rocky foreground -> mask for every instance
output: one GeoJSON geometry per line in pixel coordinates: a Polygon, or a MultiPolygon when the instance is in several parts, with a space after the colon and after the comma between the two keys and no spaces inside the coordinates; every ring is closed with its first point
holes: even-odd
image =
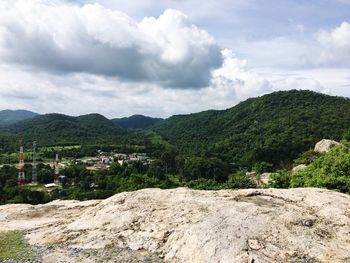
{"type": "Polygon", "coordinates": [[[45,205],[10,205],[0,206],[0,231],[23,230],[28,241],[37,253],[37,260],[44,262],[253,262],[350,262],[350,196],[330,191],[317,189],[298,189],[280,190],[276,189],[256,190],[246,190],[198,191],[182,188],[170,190],[148,189],[127,193],[122,193],[102,201],[55,201],[45,205]]]}

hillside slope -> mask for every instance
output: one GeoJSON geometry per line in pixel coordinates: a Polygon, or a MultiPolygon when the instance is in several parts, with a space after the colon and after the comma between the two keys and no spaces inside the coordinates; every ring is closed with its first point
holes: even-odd
{"type": "Polygon", "coordinates": [[[309,91],[299,91],[294,90],[277,92],[260,97],[249,99],[232,108],[221,111],[207,111],[194,114],[174,116],[155,125],[152,129],[166,140],[177,147],[184,154],[201,154],[206,156],[215,155],[225,159],[230,162],[238,165],[247,166],[264,161],[278,165],[289,162],[297,157],[302,152],[312,147],[318,141],[323,138],[329,138],[337,140],[341,139],[345,131],[350,128],[350,99],[325,95],[309,91]]]}
{"type": "Polygon", "coordinates": [[[38,114],[30,111],[24,110],[2,110],[4,111],[0,111],[0,126],[5,126],[13,124],[20,121],[33,118],[33,117],[38,116],[38,114]]]}
{"type": "Polygon", "coordinates": [[[107,143],[117,142],[121,140],[120,138],[126,133],[125,130],[117,126],[103,116],[98,114],[92,114],[76,117],[59,114],[47,114],[35,117],[35,118],[19,122],[0,131],[2,135],[7,137],[9,142],[13,142],[16,143],[16,138],[22,138],[26,141],[31,141],[36,140],[40,142],[40,145],[58,145],[63,144],[90,143],[107,143]]]}
{"type": "Polygon", "coordinates": [[[101,201],[56,201],[43,205],[34,206],[28,205],[10,205],[0,206],[0,231],[23,230],[39,261],[44,262],[177,262],[235,262],[239,263],[254,262],[325,262],[342,263],[350,260],[350,217],[350,195],[313,188],[279,190],[275,189],[253,190],[196,191],[183,188],[169,190],[147,189],[134,192],[122,193],[101,201]]]}
{"type": "Polygon", "coordinates": [[[142,115],[133,115],[133,116],[122,118],[116,118],[111,120],[111,121],[119,126],[124,128],[139,129],[143,129],[151,126],[157,123],[163,119],[159,118],[154,118],[142,115]]]}

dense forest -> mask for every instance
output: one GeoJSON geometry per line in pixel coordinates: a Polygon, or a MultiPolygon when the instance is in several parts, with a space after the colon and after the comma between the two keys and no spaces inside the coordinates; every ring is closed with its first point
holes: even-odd
{"type": "Polygon", "coordinates": [[[146,129],[136,130],[123,128],[99,114],[91,114],[78,117],[74,117],[58,114],[50,114],[38,116],[0,129],[0,150],[12,152],[18,148],[18,138],[23,138],[28,145],[35,140],[42,146],[72,145],[97,146],[112,146],[123,148],[141,147],[151,155],[159,156],[164,149],[165,145],[169,146],[183,156],[190,157],[215,157],[238,168],[246,167],[250,169],[254,166],[258,165],[273,169],[288,167],[300,153],[309,149],[318,141],[324,138],[330,138],[336,140],[343,138],[350,127],[350,99],[325,95],[309,91],[299,91],[293,90],[277,92],[260,97],[249,99],[232,108],[221,111],[212,110],[193,114],[174,116],[164,120],[151,120],[146,117],[148,124],[145,124],[145,118],[137,118],[121,119],[125,121],[130,121],[133,126],[148,126],[150,121],[156,123],[146,129]],[[142,120],[139,124],[135,123],[138,119],[142,120]]]}
{"type": "Polygon", "coordinates": [[[161,121],[163,119],[159,118],[154,118],[142,115],[133,115],[129,117],[119,118],[112,119],[112,122],[116,124],[121,127],[128,129],[144,129],[149,127],[161,121]]]}
{"type": "MultiPolygon", "coordinates": [[[[65,175],[61,187],[48,191],[44,189],[43,184],[52,183],[54,170],[51,166],[40,163],[37,168],[39,185],[19,187],[17,185],[17,168],[6,166],[0,168],[0,204],[11,203],[29,203],[33,204],[44,203],[58,198],[63,199],[77,199],[81,200],[106,198],[120,192],[156,187],[164,189],[173,188],[182,186],[197,189],[215,190],[226,189],[255,188],[259,174],[254,178],[246,174],[245,171],[235,170],[229,165],[217,158],[213,157],[206,158],[200,157],[187,158],[183,159],[176,155],[168,152],[150,164],[145,164],[139,161],[128,165],[119,165],[116,161],[108,170],[94,171],[89,170],[83,165],[71,165],[60,172],[65,175]]],[[[321,154],[310,151],[301,154],[299,158],[294,161],[295,165],[301,162],[308,164],[306,168],[297,172],[285,170],[278,171],[272,174],[270,180],[263,187],[285,188],[300,187],[315,187],[326,188],[350,194],[350,142],[343,140],[341,144],[327,153],[321,154]]],[[[29,182],[31,179],[32,165],[26,164],[25,169],[29,182]]]]}
{"type": "MultiPolygon", "coordinates": [[[[120,192],[137,190],[144,188],[156,187],[165,189],[182,186],[189,187],[196,189],[210,189],[214,190],[228,188],[252,188],[256,186],[255,182],[242,172],[233,173],[227,164],[216,158],[208,158],[174,159],[175,156],[164,154],[161,158],[148,165],[138,162],[127,165],[119,165],[116,161],[108,170],[96,171],[89,170],[83,165],[72,165],[61,171],[65,176],[61,187],[47,191],[43,185],[44,184],[52,183],[54,170],[48,165],[40,163],[37,168],[38,186],[29,185],[22,187],[18,187],[17,182],[17,176],[18,172],[16,168],[12,166],[5,166],[0,169],[0,204],[9,203],[29,203],[33,204],[44,203],[58,198],[65,199],[77,199],[81,200],[106,198],[120,192]]],[[[28,181],[31,181],[32,168],[30,164],[26,164],[25,170],[28,181]]]]}
{"type": "MultiPolygon", "coordinates": [[[[350,150],[350,99],[329,96],[309,91],[294,91],[277,92],[245,101],[230,109],[219,111],[208,111],[194,114],[174,116],[160,121],[145,129],[126,129],[117,125],[99,114],[93,114],[75,117],[58,114],[41,115],[0,129],[0,162],[9,164],[17,162],[18,139],[23,138],[28,148],[35,139],[38,143],[41,158],[52,160],[56,153],[70,160],[74,160],[86,156],[96,156],[99,150],[124,153],[141,152],[147,153],[153,161],[147,164],[139,162],[121,166],[115,162],[108,170],[98,171],[89,171],[82,165],[71,165],[62,171],[66,178],[60,189],[49,192],[31,186],[17,187],[17,169],[6,165],[0,168],[0,203],[42,203],[57,198],[79,199],[104,198],[123,191],[129,191],[147,187],[169,188],[183,186],[199,189],[250,188],[256,186],[256,181],[247,175],[246,171],[254,171],[258,174],[277,171],[267,186],[284,188],[311,186],[328,188],[344,192],[350,192],[349,154],[350,150]],[[317,154],[311,150],[316,142],[324,138],[342,140],[342,144],[326,154],[317,154]],[[309,165],[306,169],[294,174],[290,172],[292,167],[301,163],[309,165]]],[[[50,183],[53,179],[53,169],[41,163],[38,167],[38,179],[40,184],[50,183]]],[[[30,182],[31,165],[27,164],[25,168],[30,182]]],[[[29,161],[32,156],[26,155],[29,161]]]]}
{"type": "Polygon", "coordinates": [[[18,141],[20,138],[27,142],[38,141],[43,146],[70,145],[87,143],[92,144],[100,143],[101,144],[111,144],[121,142],[122,138],[126,132],[121,128],[115,125],[103,116],[98,114],[92,114],[76,117],[59,114],[48,114],[44,115],[41,115],[34,118],[22,121],[1,129],[1,133],[4,140],[4,148],[18,146],[18,141]]]}
{"type": "Polygon", "coordinates": [[[250,167],[255,164],[264,163],[270,164],[275,168],[287,167],[300,153],[313,147],[315,143],[323,138],[331,138],[339,141],[350,127],[350,99],[325,95],[309,91],[299,91],[293,90],[277,92],[256,98],[249,99],[228,110],[220,111],[207,111],[194,114],[174,116],[155,125],[152,130],[159,134],[167,141],[175,146],[181,153],[190,155],[213,156],[220,158],[227,162],[234,163],[238,166],[245,166],[250,167]]]}

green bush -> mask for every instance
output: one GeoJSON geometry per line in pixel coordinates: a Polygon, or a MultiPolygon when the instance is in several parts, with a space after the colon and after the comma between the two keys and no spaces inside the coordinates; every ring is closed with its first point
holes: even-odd
{"type": "Polygon", "coordinates": [[[193,180],[192,180],[186,183],[186,186],[193,189],[200,190],[217,190],[225,188],[225,185],[221,184],[216,181],[212,179],[211,179],[199,178],[201,179],[193,180]]]}
{"type": "Polygon", "coordinates": [[[278,172],[273,174],[270,179],[269,182],[269,186],[273,188],[289,188],[290,186],[291,176],[291,172],[286,170],[281,170],[283,171],[278,171],[278,172]]]}
{"type": "Polygon", "coordinates": [[[239,189],[256,188],[256,183],[248,176],[243,172],[240,172],[230,175],[228,180],[227,183],[228,188],[239,189]]]}
{"type": "Polygon", "coordinates": [[[304,169],[294,174],[291,179],[291,187],[318,187],[332,189],[337,190],[343,192],[350,192],[350,142],[343,141],[341,145],[335,147],[325,154],[316,159],[304,169]]]}
{"type": "Polygon", "coordinates": [[[316,152],[313,150],[308,150],[300,155],[299,158],[294,161],[295,164],[306,164],[306,165],[311,163],[317,158],[320,156],[320,153],[316,152]]]}

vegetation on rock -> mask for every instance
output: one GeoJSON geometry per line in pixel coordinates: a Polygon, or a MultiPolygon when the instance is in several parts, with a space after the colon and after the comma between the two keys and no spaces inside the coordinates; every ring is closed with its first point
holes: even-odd
{"type": "Polygon", "coordinates": [[[34,254],[29,245],[24,239],[23,233],[20,231],[9,231],[5,232],[0,232],[0,261],[10,261],[14,260],[23,262],[32,261],[35,257],[35,252],[34,254]]]}

